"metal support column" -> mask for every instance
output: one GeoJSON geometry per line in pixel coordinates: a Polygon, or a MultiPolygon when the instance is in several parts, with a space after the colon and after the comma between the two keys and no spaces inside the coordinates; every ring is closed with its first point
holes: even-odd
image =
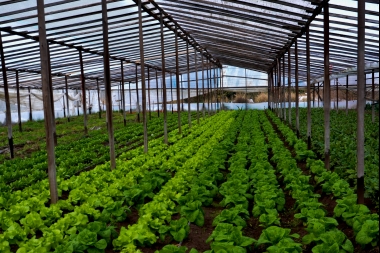
{"type": "Polygon", "coordinates": [[[20,98],[19,81],[19,74],[17,70],[16,71],[16,84],[17,100],[18,117],[18,121],[19,131],[22,132],[21,114],[21,112],[20,98]]]}
{"type": "MultiPolygon", "coordinates": [[[[140,124],[140,104],[139,95],[138,78],[138,64],[136,64],[135,68],[136,84],[136,88],[137,104],[137,120],[140,124]]],[[[140,71],[142,74],[143,70],[140,66],[140,71]]]]}
{"type": "Polygon", "coordinates": [[[364,204],[364,194],[365,190],[364,183],[364,167],[365,163],[364,159],[365,155],[364,148],[365,141],[364,122],[365,108],[366,104],[365,97],[366,80],[365,69],[365,7],[365,0],[358,0],[358,51],[357,62],[358,66],[357,69],[358,71],[357,76],[358,94],[357,103],[358,101],[357,110],[357,188],[358,204],[364,204]]]}
{"type": "Polygon", "coordinates": [[[296,99],[296,128],[297,138],[300,138],[300,127],[299,108],[299,68],[298,49],[298,41],[296,38],[295,43],[295,81],[296,99]]]}
{"type": "Polygon", "coordinates": [[[349,77],[347,74],[346,79],[346,114],[348,117],[348,91],[349,81],[349,77]]]}
{"type": "Polygon", "coordinates": [[[205,94],[204,96],[205,90],[205,85],[204,78],[205,80],[204,69],[204,59],[203,50],[201,51],[202,59],[201,57],[202,63],[202,91],[203,103],[202,107],[203,113],[203,117],[205,117],[205,94]]]}
{"type": "Polygon", "coordinates": [[[131,83],[129,80],[129,88],[128,86],[129,92],[129,97],[130,111],[129,109],[131,115],[132,113],[132,103],[131,88],[131,83]]]}
{"type": "Polygon", "coordinates": [[[148,132],[147,125],[146,104],[146,95],[145,74],[145,64],[144,43],[144,39],[142,21],[142,17],[141,0],[138,0],[139,25],[139,38],[140,56],[141,72],[142,92],[142,96],[143,116],[144,140],[144,152],[147,153],[148,151],[148,132]]]}
{"type": "Polygon", "coordinates": [[[181,110],[180,105],[181,107],[180,100],[180,80],[179,65],[179,61],[178,42],[178,28],[176,23],[175,28],[175,49],[176,51],[175,55],[176,71],[176,82],[177,100],[177,104],[178,122],[178,126],[180,136],[182,134],[181,121],[181,110]]]}
{"type": "Polygon", "coordinates": [[[373,68],[372,73],[372,121],[374,124],[376,119],[375,116],[375,71],[373,68]]]}
{"type": "Polygon", "coordinates": [[[54,141],[53,122],[51,100],[52,102],[50,89],[52,89],[50,83],[48,43],[46,38],[45,15],[44,4],[44,0],[37,0],[38,23],[39,31],[40,58],[41,62],[41,75],[43,98],[46,139],[48,172],[49,183],[51,203],[57,203],[58,199],[58,195],[56,175],[55,153],[54,150],[55,145],[54,141]]]}
{"type": "Polygon", "coordinates": [[[197,53],[196,49],[194,49],[195,63],[195,71],[196,85],[196,89],[197,105],[197,123],[199,126],[200,121],[199,116],[199,94],[198,77],[198,70],[197,53]]]}
{"type": "Polygon", "coordinates": [[[147,70],[148,80],[148,107],[149,115],[149,119],[150,121],[152,117],[151,116],[151,99],[150,92],[151,84],[150,86],[151,82],[150,73],[150,69],[148,66],[147,70]]]}
{"type": "Polygon", "coordinates": [[[188,120],[189,128],[193,127],[192,126],[191,111],[191,106],[190,101],[191,95],[190,84],[191,86],[190,73],[190,58],[189,47],[189,43],[187,40],[187,79],[188,97],[187,101],[188,103],[188,120]]]}
{"type": "Polygon", "coordinates": [[[330,118],[331,100],[329,68],[330,68],[330,57],[329,44],[330,40],[329,31],[329,3],[326,3],[324,9],[324,121],[325,131],[324,136],[325,148],[324,152],[325,158],[325,168],[330,171],[330,118]]]}
{"type": "MultiPolygon", "coordinates": [[[[166,71],[165,52],[165,48],[164,27],[164,21],[163,14],[161,11],[160,16],[160,20],[161,40],[161,50],[162,70],[162,79],[163,99],[163,104],[164,124],[164,143],[168,145],[168,137],[167,116],[167,99],[166,78],[166,71]]],[[[159,106],[159,103],[156,104],[159,106]]],[[[156,71],[156,75],[157,77],[157,73],[156,71]]],[[[158,87],[157,85],[157,89],[158,91],[158,87]]],[[[157,93],[157,97],[158,99],[158,95],[157,93]]]]}
{"type": "Polygon", "coordinates": [[[106,100],[106,113],[107,121],[109,141],[110,153],[110,158],[111,170],[115,169],[116,165],[115,152],[114,138],[113,125],[113,117],[112,119],[113,113],[112,103],[111,84],[111,79],[109,54],[108,33],[108,28],[107,5],[107,0],[102,0],[102,17],[103,39],[103,45],[104,77],[105,92],[106,100]]]}
{"type": "Polygon", "coordinates": [[[285,53],[282,58],[282,64],[283,82],[282,93],[281,91],[282,96],[283,112],[283,119],[285,123],[287,119],[287,109],[285,96],[286,86],[286,78],[285,57],[285,53]]]}
{"type": "Polygon", "coordinates": [[[100,92],[99,81],[98,77],[96,80],[97,86],[97,93],[98,101],[99,113],[98,111],[99,115],[99,119],[101,119],[102,108],[101,107],[100,92]]]}
{"type": "Polygon", "coordinates": [[[288,111],[288,116],[289,126],[292,126],[292,115],[291,94],[291,51],[289,48],[288,53],[288,111]]]}
{"type": "Polygon", "coordinates": [[[29,105],[29,121],[32,121],[33,120],[32,115],[32,109],[31,96],[31,92],[30,87],[28,87],[28,91],[29,105]]]}
{"type": "Polygon", "coordinates": [[[67,108],[67,119],[69,123],[70,121],[70,111],[68,90],[68,76],[65,75],[65,89],[66,95],[65,93],[67,108]]]}
{"type": "Polygon", "coordinates": [[[126,123],[126,119],[125,102],[125,88],[124,71],[124,65],[122,59],[121,61],[121,84],[122,88],[121,86],[122,97],[121,95],[122,99],[122,104],[123,116],[124,126],[128,125],[126,123]]]}
{"type": "Polygon", "coordinates": [[[12,127],[11,110],[9,94],[8,86],[7,71],[5,61],[4,50],[2,40],[1,30],[0,32],[0,52],[2,68],[3,79],[6,108],[6,123],[7,127],[8,141],[10,153],[10,156],[13,160],[14,156],[14,149],[13,138],[12,127]]]}
{"type": "Polygon", "coordinates": [[[83,63],[83,59],[81,50],[78,50],[79,54],[80,66],[81,76],[81,80],[82,98],[82,105],[84,121],[84,134],[87,135],[88,133],[87,124],[87,120],[86,101],[86,94],[85,83],[85,79],[83,63]]]}
{"type": "Polygon", "coordinates": [[[310,46],[310,41],[309,26],[307,26],[306,29],[306,55],[307,63],[306,61],[307,73],[307,143],[309,151],[311,148],[311,134],[312,128],[311,130],[312,124],[311,111],[311,76],[310,71],[311,73],[310,46]]]}
{"type": "Polygon", "coordinates": [[[159,71],[155,70],[156,81],[157,97],[157,108],[158,106],[157,111],[158,117],[160,117],[160,107],[159,109],[160,103],[160,98],[159,100],[160,96],[159,91],[158,76],[158,72],[159,71]]]}

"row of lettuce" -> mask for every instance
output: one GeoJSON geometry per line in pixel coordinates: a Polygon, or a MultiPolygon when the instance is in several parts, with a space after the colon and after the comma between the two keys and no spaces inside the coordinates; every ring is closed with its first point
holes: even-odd
{"type": "MultiPolygon", "coordinates": [[[[2,232],[0,236],[0,252],[10,252],[10,248],[17,245],[19,253],[28,252],[84,252],[103,252],[106,247],[111,245],[111,241],[116,235],[114,228],[110,224],[125,220],[132,207],[138,207],[153,198],[157,205],[140,207],[140,218],[154,223],[155,219],[141,214],[146,207],[148,213],[152,209],[152,214],[160,216],[160,210],[172,204],[160,198],[163,184],[168,193],[172,194],[175,187],[182,186],[181,180],[187,177],[188,173],[181,169],[183,163],[191,157],[214,135],[222,135],[223,130],[227,129],[228,123],[233,121],[233,113],[222,113],[202,121],[200,125],[196,125],[190,130],[187,125],[183,127],[183,135],[178,135],[178,130],[170,133],[171,146],[164,145],[162,138],[149,141],[149,153],[145,155],[141,147],[126,153],[117,160],[117,169],[111,172],[109,163],[95,167],[95,169],[67,179],[58,176],[59,193],[69,192],[68,198],[48,207],[44,205],[49,201],[48,182],[44,180],[34,186],[26,188],[22,191],[9,194],[10,201],[5,202],[4,208],[0,210],[0,223],[2,232]],[[172,171],[177,169],[181,171],[175,174],[175,179],[168,181],[172,176],[172,171]]],[[[122,232],[118,240],[122,242],[122,232]]]]}
{"type": "MultiPolygon", "coordinates": [[[[284,170],[284,181],[288,181],[293,185],[293,180],[304,181],[299,183],[299,187],[306,184],[312,176],[317,184],[322,186],[323,193],[330,195],[338,203],[334,209],[334,218],[330,217],[325,217],[326,211],[317,201],[320,195],[314,194],[312,188],[307,189],[297,188],[298,194],[292,186],[292,195],[298,195],[298,208],[301,208],[301,213],[295,216],[295,217],[303,220],[307,225],[307,231],[310,233],[303,238],[304,243],[309,243],[319,241],[323,241],[324,245],[320,246],[316,252],[327,252],[329,249],[332,252],[353,252],[352,243],[345,239],[344,234],[337,230],[338,222],[344,222],[353,229],[355,237],[355,241],[363,247],[377,246],[379,239],[379,215],[370,211],[367,206],[361,204],[357,204],[357,196],[352,189],[346,179],[342,178],[335,172],[325,170],[323,161],[316,159],[315,153],[307,149],[307,144],[303,141],[298,139],[293,131],[271,112],[268,112],[272,120],[277,126],[279,130],[296,152],[298,160],[306,160],[311,175],[306,176],[302,175],[302,171],[292,170],[284,170]]],[[[292,162],[288,161],[283,164],[278,164],[280,168],[289,167],[292,162]]],[[[278,159],[282,159],[286,154],[281,154],[278,159]]],[[[296,167],[295,161],[293,161],[292,167],[296,167]]],[[[278,147],[284,146],[279,141],[278,147]]],[[[286,157],[292,157],[289,152],[286,157]]]]}
{"type": "MultiPolygon", "coordinates": [[[[350,110],[347,116],[345,111],[331,112],[331,165],[338,174],[341,177],[348,181],[352,187],[356,184],[356,145],[357,123],[357,114],[355,110],[350,110]]],[[[365,113],[365,178],[366,196],[371,198],[378,206],[379,204],[379,117],[372,123],[372,115],[365,113]]],[[[313,148],[319,155],[324,156],[324,125],[317,122],[324,122],[324,113],[323,109],[312,109],[312,142],[313,148]]],[[[300,131],[303,139],[306,140],[307,113],[307,109],[300,109],[300,131]]],[[[293,115],[293,127],[295,124],[295,111],[292,111],[293,115]]]]}
{"type": "MultiPolygon", "coordinates": [[[[68,178],[79,172],[99,164],[102,164],[109,160],[108,146],[103,144],[108,142],[108,137],[105,131],[100,130],[91,132],[90,136],[82,138],[78,140],[58,145],[55,150],[57,170],[57,174],[62,177],[68,178]]],[[[46,177],[47,165],[47,157],[46,150],[42,150],[33,153],[30,158],[17,158],[13,160],[8,160],[0,165],[0,207],[2,207],[2,199],[9,199],[10,192],[23,189],[28,186],[32,185],[46,177]]],[[[125,127],[115,129],[115,147],[118,153],[122,153],[141,144],[143,136],[143,129],[140,124],[129,124],[125,127]]],[[[155,138],[163,133],[163,122],[162,118],[154,118],[149,123],[148,131],[150,138],[155,138]]],[[[176,117],[170,116],[168,120],[169,131],[175,129],[176,125],[176,117]]]]}

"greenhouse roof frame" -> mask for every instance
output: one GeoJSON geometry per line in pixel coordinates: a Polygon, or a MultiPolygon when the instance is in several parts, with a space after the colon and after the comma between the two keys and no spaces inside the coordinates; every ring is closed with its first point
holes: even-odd
{"type": "MultiPolygon", "coordinates": [[[[287,52],[294,52],[294,41],[298,40],[300,80],[306,80],[306,55],[304,34],[306,27],[310,26],[311,44],[311,55],[316,58],[311,60],[311,74],[313,79],[323,75],[323,24],[319,14],[323,14],[323,7],[329,0],[314,0],[282,1],[266,0],[254,2],[243,0],[170,0],[142,0],[143,16],[144,46],[146,66],[155,71],[152,76],[161,75],[160,25],[159,14],[163,12],[165,24],[166,72],[176,73],[174,38],[175,24],[179,27],[180,44],[179,73],[186,73],[187,69],[186,41],[198,52],[202,51],[216,66],[230,65],[268,73],[287,52]]],[[[95,89],[98,80],[103,87],[103,61],[100,1],[70,0],[52,0],[45,3],[47,34],[47,38],[50,45],[51,65],[54,89],[64,89],[66,75],[70,81],[69,87],[74,89],[81,87],[78,50],[82,51],[87,89],[95,89]]],[[[9,73],[9,87],[15,87],[15,74],[17,70],[21,88],[41,88],[36,4],[33,0],[0,1],[1,9],[0,30],[4,46],[6,67],[9,73]]],[[[125,82],[136,82],[136,67],[139,63],[137,0],[108,0],[108,7],[111,80],[113,86],[119,85],[121,80],[120,61],[125,62],[124,77],[125,82]]],[[[354,7],[329,3],[330,9],[330,60],[334,66],[334,72],[338,73],[355,66],[357,49],[356,18],[353,14],[358,10],[354,7]],[[331,32],[335,29],[338,33],[331,32]]],[[[378,42],[379,8],[366,10],[366,63],[378,62],[379,57],[378,42]]],[[[190,62],[190,71],[200,70],[202,65],[200,54],[197,55],[198,66],[195,66],[195,54],[191,49],[190,62]]],[[[368,0],[365,2],[378,4],[378,0],[368,0]]],[[[142,76],[139,68],[137,79],[142,76]]],[[[294,67],[291,76],[295,76],[294,67]]]]}

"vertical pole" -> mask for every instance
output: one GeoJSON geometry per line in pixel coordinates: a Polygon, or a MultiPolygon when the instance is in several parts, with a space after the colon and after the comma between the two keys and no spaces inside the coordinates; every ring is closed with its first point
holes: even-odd
{"type": "Polygon", "coordinates": [[[55,114],[54,100],[53,89],[53,85],[51,72],[50,53],[49,44],[47,44],[47,56],[48,64],[49,82],[49,89],[51,102],[50,104],[51,108],[51,112],[52,128],[54,139],[54,145],[57,146],[57,138],[56,131],[55,114]]]}
{"type": "Polygon", "coordinates": [[[138,0],[139,25],[139,38],[140,56],[141,72],[142,92],[142,96],[143,116],[144,140],[144,152],[147,153],[148,151],[148,132],[147,125],[146,104],[146,95],[145,74],[145,66],[144,41],[143,32],[142,21],[142,17],[141,0],[138,0]]]}
{"type": "Polygon", "coordinates": [[[288,114],[289,126],[292,126],[292,113],[291,108],[292,110],[291,101],[291,51],[289,48],[288,53],[288,114]]]}
{"type": "Polygon", "coordinates": [[[84,70],[83,63],[83,59],[81,50],[78,50],[79,52],[80,67],[81,75],[81,80],[82,98],[82,105],[84,120],[84,134],[87,135],[88,133],[87,124],[87,120],[86,103],[86,98],[85,81],[84,70]]]}
{"type": "Polygon", "coordinates": [[[9,94],[8,85],[7,75],[7,71],[5,63],[5,59],[3,46],[1,32],[0,33],[0,52],[2,68],[3,79],[4,87],[4,91],[6,106],[6,120],[8,136],[8,142],[10,151],[10,155],[13,160],[14,157],[14,149],[13,138],[12,127],[11,110],[9,94]]]}
{"type": "Polygon", "coordinates": [[[224,110],[224,102],[225,101],[224,94],[224,80],[223,73],[224,75],[223,70],[223,65],[220,69],[221,79],[221,84],[222,100],[222,107],[224,110]]]}
{"type": "Polygon", "coordinates": [[[150,89],[151,85],[150,87],[151,82],[150,73],[150,69],[148,66],[147,70],[148,78],[148,104],[149,116],[149,120],[151,120],[151,102],[150,89]]]}
{"type": "Polygon", "coordinates": [[[365,0],[358,0],[358,60],[357,58],[358,68],[357,78],[358,82],[358,90],[357,123],[357,188],[358,204],[364,204],[364,146],[365,142],[364,129],[365,99],[365,88],[366,84],[365,67],[364,69],[365,63],[365,0]]]}
{"type": "Polygon", "coordinates": [[[318,82],[317,92],[318,98],[318,108],[320,108],[320,83],[318,82]]]}
{"type": "Polygon", "coordinates": [[[124,126],[126,126],[126,119],[125,102],[125,88],[124,71],[124,67],[122,59],[121,62],[121,81],[122,89],[121,88],[122,95],[122,108],[123,112],[124,126]]]}
{"type": "Polygon", "coordinates": [[[375,72],[373,68],[372,73],[372,122],[375,123],[375,72]]]}
{"type": "Polygon", "coordinates": [[[69,104],[68,89],[68,76],[65,76],[65,85],[66,97],[67,117],[69,123],[70,121],[70,108],[69,104]]]}
{"type": "Polygon", "coordinates": [[[172,72],[170,72],[170,78],[171,92],[171,106],[172,114],[174,114],[174,110],[173,105],[174,100],[172,99],[174,99],[173,96],[173,83],[172,76],[172,72]]]}
{"type": "Polygon", "coordinates": [[[285,55],[284,53],[282,60],[282,64],[283,72],[282,70],[283,76],[283,85],[281,94],[282,94],[283,113],[283,118],[286,123],[287,118],[287,114],[286,109],[287,109],[286,104],[285,94],[286,86],[285,82],[286,82],[285,61],[285,55]]]}
{"type": "Polygon", "coordinates": [[[202,59],[202,91],[203,103],[202,107],[203,113],[203,117],[205,117],[205,94],[204,96],[205,90],[205,85],[204,78],[205,80],[204,69],[204,59],[203,50],[201,51],[202,59]]]}
{"type": "Polygon", "coordinates": [[[339,107],[338,109],[339,103],[338,103],[339,101],[339,92],[338,83],[339,79],[337,77],[336,80],[336,109],[338,114],[339,107]]]}
{"type": "Polygon", "coordinates": [[[299,70],[298,47],[298,42],[296,38],[295,43],[295,80],[296,98],[296,126],[297,138],[300,138],[300,128],[299,109],[299,70]]]}
{"type": "Polygon", "coordinates": [[[177,100],[177,104],[178,122],[178,127],[180,136],[182,134],[181,123],[181,118],[180,105],[181,107],[180,100],[180,80],[179,65],[179,61],[178,42],[178,28],[176,24],[175,27],[175,45],[176,55],[175,59],[176,63],[176,82],[177,100]]]}
{"type": "Polygon", "coordinates": [[[311,126],[312,122],[311,115],[311,75],[310,77],[311,68],[310,63],[311,65],[310,56],[310,41],[309,26],[307,26],[306,29],[306,47],[307,61],[306,66],[307,64],[307,143],[309,151],[311,148],[311,130],[312,132],[311,126]]]}
{"type": "Polygon", "coordinates": [[[282,81],[281,78],[282,80],[281,65],[281,59],[277,59],[278,67],[278,102],[280,103],[279,108],[280,106],[279,115],[281,119],[283,118],[282,113],[282,109],[281,92],[282,81]]]}
{"type": "Polygon", "coordinates": [[[206,66],[207,82],[207,95],[208,103],[207,101],[208,107],[208,116],[210,116],[210,82],[209,67],[209,59],[206,59],[206,66]]]}
{"type": "Polygon", "coordinates": [[[194,50],[195,62],[195,71],[196,85],[196,89],[197,105],[197,122],[198,126],[200,124],[199,113],[199,94],[198,77],[198,64],[197,59],[198,61],[197,52],[195,48],[194,50]]]}
{"type": "Polygon", "coordinates": [[[19,131],[22,132],[21,114],[20,102],[20,98],[19,83],[19,75],[17,69],[16,71],[16,84],[17,96],[17,100],[18,116],[18,121],[19,131]]]}
{"type": "Polygon", "coordinates": [[[190,63],[189,46],[189,41],[187,41],[187,75],[188,83],[187,81],[188,95],[188,120],[189,128],[193,127],[192,126],[191,117],[191,106],[190,101],[191,95],[190,84],[191,86],[190,73],[190,63]]]}
{"type": "Polygon", "coordinates": [[[48,43],[46,37],[45,17],[44,4],[44,0],[37,0],[38,21],[39,31],[39,43],[40,47],[41,67],[41,75],[42,83],[43,99],[45,123],[46,141],[47,146],[48,166],[48,174],[50,191],[51,203],[53,204],[58,201],[58,195],[56,175],[56,169],[54,147],[55,145],[54,140],[52,112],[51,101],[50,82],[49,63],[48,43]]]}
{"type": "Polygon", "coordinates": [[[329,57],[330,59],[329,44],[329,3],[327,2],[324,8],[324,72],[325,70],[324,77],[324,115],[325,135],[324,133],[325,148],[324,152],[325,158],[325,168],[330,171],[330,110],[331,106],[330,87],[330,79],[329,72],[330,64],[329,57]]]}
{"type": "Polygon", "coordinates": [[[181,79],[181,87],[180,85],[181,89],[180,88],[181,92],[181,99],[182,97],[181,102],[181,110],[183,113],[184,109],[184,87],[183,80],[183,76],[182,74],[180,75],[181,79]]]}
{"type": "Polygon", "coordinates": [[[346,79],[346,114],[348,117],[348,89],[349,81],[349,77],[347,74],[346,79]]]}
{"type": "MultiPolygon", "coordinates": [[[[77,108],[77,116],[79,116],[80,115],[79,110],[79,103],[77,100],[76,104],[77,108]]],[[[79,93],[77,88],[76,91],[76,95],[80,94],[79,93]]]]}
{"type": "Polygon", "coordinates": [[[88,95],[89,101],[88,99],[89,105],[89,114],[91,115],[92,106],[91,105],[91,94],[89,89],[88,91],[88,95]]]}
{"type": "Polygon", "coordinates": [[[248,110],[248,83],[247,74],[247,70],[245,67],[245,85],[246,89],[245,98],[245,109],[248,110]]]}
{"type": "MultiPolygon", "coordinates": [[[[66,108],[65,97],[64,96],[62,97],[63,103],[63,108],[64,118],[66,118],[66,108]]],[[[62,90],[62,94],[65,94],[64,90],[62,90]]]]}
{"type": "Polygon", "coordinates": [[[132,114],[132,103],[131,88],[131,83],[129,80],[129,96],[130,108],[129,112],[130,110],[130,114],[132,114]]]}
{"type": "Polygon", "coordinates": [[[109,143],[110,151],[110,158],[111,170],[115,169],[116,165],[115,152],[114,140],[113,123],[113,117],[112,119],[113,110],[112,106],[111,81],[110,67],[109,56],[108,32],[108,27],[107,4],[107,0],[102,0],[102,17],[103,39],[103,44],[104,76],[105,91],[106,101],[106,114],[108,126],[109,143]]]}
{"type": "MultiPolygon", "coordinates": [[[[136,83],[136,88],[137,104],[137,120],[140,124],[140,104],[139,95],[138,78],[138,65],[137,63],[135,67],[136,83]]],[[[142,74],[143,70],[140,66],[140,71],[142,74]]]]}
{"type": "MultiPolygon", "coordinates": [[[[164,143],[168,145],[168,137],[167,118],[167,100],[166,79],[166,72],[165,51],[165,46],[164,39],[165,41],[164,34],[164,21],[163,14],[164,13],[160,12],[160,19],[161,39],[161,49],[162,69],[162,79],[163,99],[163,104],[164,124],[164,143]]],[[[156,71],[156,75],[157,77],[157,73],[156,71]]],[[[157,85],[157,89],[158,91],[158,87],[157,85]]],[[[157,93],[157,97],[158,99],[158,95],[157,93]]]]}
{"type": "Polygon", "coordinates": [[[312,100],[313,102],[313,106],[311,107],[315,108],[315,94],[316,90],[315,83],[312,84],[313,86],[312,92],[313,96],[312,100]]]}
{"type": "Polygon", "coordinates": [[[28,91],[29,103],[29,121],[32,121],[33,120],[32,115],[32,109],[31,96],[31,92],[30,87],[28,87],[28,91]]]}
{"type": "Polygon", "coordinates": [[[97,85],[97,95],[98,101],[99,113],[98,111],[99,115],[99,119],[101,119],[101,113],[102,109],[101,108],[100,93],[99,83],[99,79],[97,77],[96,81],[97,85]]]}
{"type": "Polygon", "coordinates": [[[160,106],[160,101],[159,96],[160,98],[159,89],[158,78],[158,74],[157,69],[155,72],[156,76],[156,80],[157,96],[157,102],[158,110],[157,108],[158,117],[160,117],[160,111],[159,104],[160,106]]]}

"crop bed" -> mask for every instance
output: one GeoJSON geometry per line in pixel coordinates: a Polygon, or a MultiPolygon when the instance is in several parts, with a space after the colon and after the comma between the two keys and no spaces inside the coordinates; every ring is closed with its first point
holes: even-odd
{"type": "Polygon", "coordinates": [[[54,205],[49,205],[48,182],[44,180],[16,192],[9,192],[8,198],[0,200],[0,252],[36,253],[45,252],[68,253],[76,252],[169,253],[189,253],[300,252],[372,252],[379,252],[379,223],[377,210],[365,205],[357,205],[354,188],[339,174],[324,169],[323,163],[313,151],[308,150],[304,141],[297,138],[292,130],[284,124],[270,111],[245,111],[223,112],[202,119],[199,125],[194,124],[191,129],[185,125],[181,136],[176,130],[170,132],[170,145],[163,144],[161,137],[149,141],[149,153],[144,155],[142,147],[127,151],[119,156],[116,169],[111,172],[109,162],[97,166],[92,170],[65,177],[58,177],[60,201],[54,205]]]}
{"type": "MultiPolygon", "coordinates": [[[[332,170],[349,183],[354,188],[356,184],[356,145],[357,123],[357,115],[355,110],[350,110],[347,116],[345,111],[331,112],[331,163],[332,170]]],[[[365,115],[365,177],[366,197],[371,199],[374,204],[379,208],[379,120],[378,116],[373,124],[371,114],[367,113],[365,115]]],[[[312,109],[312,148],[319,157],[324,158],[324,125],[317,122],[324,122],[324,113],[323,109],[312,109]]],[[[306,141],[307,113],[307,109],[300,109],[300,133],[302,138],[306,141]]],[[[293,109],[293,126],[295,126],[295,112],[293,109]]]]}

